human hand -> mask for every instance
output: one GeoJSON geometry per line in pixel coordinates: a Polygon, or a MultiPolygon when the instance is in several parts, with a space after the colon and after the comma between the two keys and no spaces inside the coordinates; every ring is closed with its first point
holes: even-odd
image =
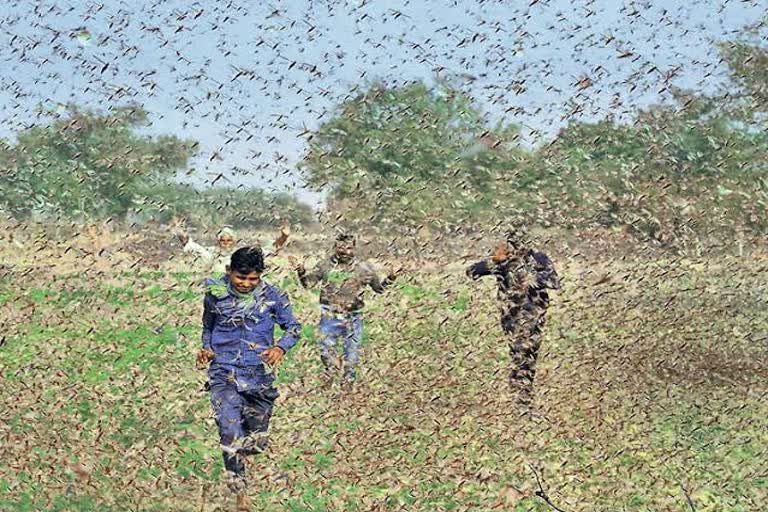
{"type": "Polygon", "coordinates": [[[198,352],[196,361],[197,363],[197,368],[201,369],[205,368],[213,359],[215,355],[213,351],[206,349],[202,349],[198,352]]]}
{"type": "Polygon", "coordinates": [[[306,271],[302,261],[301,263],[295,256],[291,255],[290,254],[287,258],[289,262],[294,269],[297,273],[302,274],[306,271]]]}
{"type": "Polygon", "coordinates": [[[286,218],[281,225],[279,235],[277,239],[273,243],[275,249],[278,250],[282,248],[286,243],[290,235],[290,224],[286,218]]]}
{"type": "Polygon", "coordinates": [[[388,280],[393,282],[403,273],[404,269],[402,266],[388,273],[387,278],[388,280]]]}
{"type": "Polygon", "coordinates": [[[266,363],[270,366],[278,366],[283,360],[285,355],[285,351],[280,347],[273,347],[266,350],[261,353],[261,356],[265,363],[266,363]]]}

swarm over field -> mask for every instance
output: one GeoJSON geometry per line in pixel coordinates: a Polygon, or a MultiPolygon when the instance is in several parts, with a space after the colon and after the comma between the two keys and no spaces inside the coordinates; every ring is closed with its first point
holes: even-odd
{"type": "MultiPolygon", "coordinates": [[[[554,300],[543,347],[536,402],[543,418],[525,422],[505,394],[507,347],[498,327],[493,285],[469,287],[459,262],[409,274],[389,295],[373,300],[366,321],[361,381],[350,397],[320,386],[320,365],[312,327],[317,318],[315,294],[301,290],[291,273],[277,268],[269,278],[287,289],[305,326],[302,340],[279,374],[281,396],[272,425],[272,447],[267,458],[250,470],[258,476],[251,492],[260,510],[424,510],[549,510],[539,492],[563,510],[688,510],[690,501],[700,511],[751,511],[768,502],[768,477],[765,473],[768,320],[764,255],[748,260],[730,257],[603,260],[575,257],[558,261],[565,288],[554,300]]],[[[199,345],[200,276],[192,273],[120,270],[103,276],[16,270],[4,273],[0,290],[4,342],[0,350],[2,377],[0,439],[5,462],[0,470],[0,510],[214,510],[227,504],[216,432],[203,384],[204,374],[194,369],[193,356],[199,345]]]]}

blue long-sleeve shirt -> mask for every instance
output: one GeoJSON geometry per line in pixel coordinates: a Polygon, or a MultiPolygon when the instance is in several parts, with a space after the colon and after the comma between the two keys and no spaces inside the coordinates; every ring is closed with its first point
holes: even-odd
{"type": "Polygon", "coordinates": [[[207,292],[204,298],[202,340],[203,348],[213,351],[214,357],[208,372],[212,380],[233,373],[239,388],[246,389],[254,386],[271,383],[274,378],[260,356],[263,351],[276,346],[287,352],[298,342],[302,325],[294,317],[287,295],[276,287],[263,282],[246,298],[237,297],[226,277],[221,279],[206,279],[207,292]],[[284,332],[278,342],[274,343],[274,325],[279,325],[284,332]]]}

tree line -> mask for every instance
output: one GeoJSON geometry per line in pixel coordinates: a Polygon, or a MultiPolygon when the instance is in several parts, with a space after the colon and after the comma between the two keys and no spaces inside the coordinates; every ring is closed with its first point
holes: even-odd
{"type": "Polygon", "coordinates": [[[197,143],[170,135],[150,137],[139,134],[137,130],[147,122],[147,113],[141,106],[133,105],[115,108],[107,113],[94,112],[72,105],[52,123],[38,125],[18,133],[14,145],[0,140],[0,208],[17,219],[86,221],[110,218],[120,220],[167,222],[174,218],[184,218],[192,226],[214,226],[261,227],[274,222],[270,212],[279,211],[281,217],[298,223],[312,220],[312,208],[286,193],[269,193],[259,188],[211,187],[202,189],[176,180],[178,173],[187,169],[189,161],[197,152],[197,143]]]}
{"type": "MultiPolygon", "coordinates": [[[[446,81],[430,85],[420,82],[397,86],[374,83],[337,107],[333,115],[310,134],[307,152],[299,167],[307,185],[328,193],[327,209],[351,224],[393,229],[428,225],[451,230],[457,226],[480,226],[519,216],[542,226],[556,225],[571,228],[598,227],[620,229],[639,237],[669,244],[692,237],[766,233],[768,192],[768,52],[757,28],[717,47],[729,73],[729,81],[719,92],[707,95],[671,88],[673,101],[637,111],[633,122],[618,122],[609,117],[597,122],[570,122],[549,142],[530,149],[521,143],[518,125],[491,124],[472,98],[446,81]]],[[[118,218],[149,218],[162,222],[177,216],[199,225],[261,226],[273,220],[265,204],[274,206],[295,222],[311,222],[312,209],[289,194],[271,194],[257,188],[197,188],[174,179],[196,153],[197,143],[172,136],[146,137],[136,131],[147,120],[147,113],[135,104],[102,114],[74,107],[49,124],[32,127],[19,133],[14,144],[0,141],[0,207],[15,217],[118,218]]]]}
{"type": "Polygon", "coordinates": [[[705,95],[669,87],[673,101],[638,111],[632,123],[619,123],[609,116],[599,122],[570,122],[551,141],[531,149],[521,144],[518,126],[490,125],[470,97],[445,82],[432,87],[419,82],[394,88],[378,82],[338,107],[336,115],[312,134],[303,167],[309,184],[329,191],[329,206],[363,225],[373,222],[392,225],[487,225],[518,216],[537,224],[576,228],[599,227],[620,229],[643,239],[672,244],[702,236],[729,237],[738,232],[755,235],[767,232],[766,207],[768,200],[768,52],[756,30],[717,48],[729,72],[729,82],[715,94],[705,95]]]}

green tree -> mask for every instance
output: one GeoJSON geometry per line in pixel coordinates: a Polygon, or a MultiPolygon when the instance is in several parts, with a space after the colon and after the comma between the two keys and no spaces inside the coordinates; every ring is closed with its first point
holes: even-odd
{"type": "Polygon", "coordinates": [[[515,165],[509,153],[517,151],[515,128],[491,130],[466,95],[444,83],[431,88],[421,82],[399,87],[388,87],[379,83],[341,104],[334,117],[326,122],[313,135],[303,165],[309,185],[328,190],[331,209],[350,218],[395,224],[416,223],[437,215],[445,219],[462,217],[486,207],[489,194],[493,192],[496,167],[515,165]]]}
{"type": "Polygon", "coordinates": [[[147,113],[139,106],[130,106],[114,109],[109,114],[100,114],[71,106],[66,114],[47,125],[33,127],[18,134],[16,144],[0,149],[0,181],[4,192],[0,200],[13,215],[24,218],[34,212],[51,217],[66,216],[79,218],[120,217],[126,214],[136,202],[142,188],[151,183],[162,183],[187,165],[187,160],[193,153],[194,144],[172,136],[148,137],[137,134],[136,129],[147,121],[147,113]]]}
{"type": "Polygon", "coordinates": [[[731,84],[736,86],[736,91],[729,91],[729,96],[740,109],[741,117],[751,120],[757,119],[762,122],[764,129],[768,110],[768,48],[765,43],[767,34],[768,18],[764,18],[763,22],[753,27],[748,27],[734,40],[721,43],[718,48],[722,57],[728,66],[731,84]]]}
{"type": "Polygon", "coordinates": [[[558,203],[551,215],[559,216],[558,221],[573,226],[602,225],[628,228],[631,232],[663,242],[671,242],[693,234],[715,231],[723,234],[746,228],[761,232],[765,229],[764,205],[760,202],[768,137],[734,120],[718,101],[683,91],[675,91],[675,102],[670,105],[658,105],[639,112],[633,125],[620,125],[607,120],[597,123],[575,123],[562,130],[551,144],[538,150],[531,158],[531,167],[536,170],[536,180],[551,204],[558,203]]]}
{"type": "Polygon", "coordinates": [[[276,224],[277,219],[287,219],[294,224],[307,224],[313,222],[313,211],[311,207],[287,193],[270,193],[258,188],[215,187],[202,190],[187,184],[169,182],[161,185],[154,185],[142,192],[136,208],[140,216],[154,219],[160,222],[167,222],[176,217],[184,218],[190,225],[207,228],[227,225],[240,228],[261,228],[276,224]]]}

